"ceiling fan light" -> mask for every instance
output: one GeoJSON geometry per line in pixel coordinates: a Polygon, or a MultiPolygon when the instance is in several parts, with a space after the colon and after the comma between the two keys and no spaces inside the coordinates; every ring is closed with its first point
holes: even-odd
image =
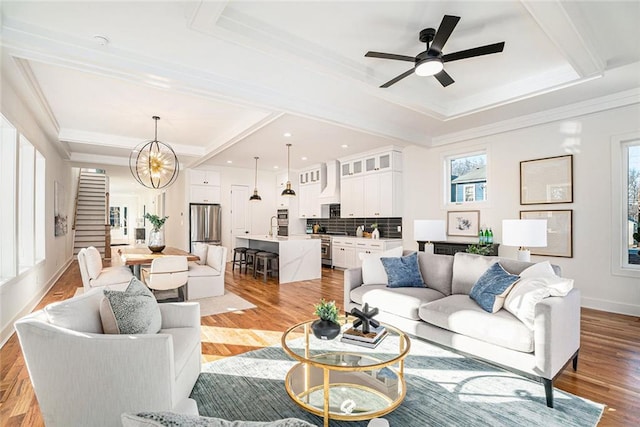
{"type": "Polygon", "coordinates": [[[444,67],[442,60],[438,58],[427,58],[415,65],[415,73],[419,76],[432,76],[442,71],[444,67]]]}

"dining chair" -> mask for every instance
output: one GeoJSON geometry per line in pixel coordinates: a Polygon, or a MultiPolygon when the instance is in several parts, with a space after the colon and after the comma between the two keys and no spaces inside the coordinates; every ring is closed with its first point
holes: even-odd
{"type": "MultiPolygon", "coordinates": [[[[186,256],[164,256],[153,260],[149,269],[142,269],[142,277],[145,284],[153,291],[163,291],[177,289],[178,293],[178,301],[185,301],[185,291],[188,280],[188,262],[186,256]]],[[[158,298],[158,292],[154,292],[158,298]]],[[[162,300],[167,302],[167,299],[162,300]]]]}

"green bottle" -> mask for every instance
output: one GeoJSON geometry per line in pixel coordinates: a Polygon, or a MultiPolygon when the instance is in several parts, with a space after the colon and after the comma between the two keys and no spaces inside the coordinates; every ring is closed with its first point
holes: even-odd
{"type": "Polygon", "coordinates": [[[478,236],[480,245],[484,245],[485,243],[485,233],[483,229],[480,229],[478,236]]]}
{"type": "Polygon", "coordinates": [[[488,236],[486,240],[486,244],[490,244],[489,245],[493,244],[493,233],[491,228],[489,228],[487,234],[488,232],[488,236]]]}

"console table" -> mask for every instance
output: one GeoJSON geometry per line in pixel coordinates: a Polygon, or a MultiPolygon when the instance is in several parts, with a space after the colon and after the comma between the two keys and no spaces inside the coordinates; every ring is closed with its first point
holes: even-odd
{"type": "MultiPolygon", "coordinates": [[[[434,246],[434,253],[436,254],[453,255],[458,252],[466,252],[469,245],[478,245],[474,242],[455,242],[439,241],[437,242],[432,242],[434,246]]],[[[490,252],[487,256],[498,256],[498,252],[499,244],[495,243],[490,245],[483,245],[491,248],[490,252]]],[[[426,241],[418,241],[419,247],[419,251],[424,251],[424,248],[426,241]]]]}

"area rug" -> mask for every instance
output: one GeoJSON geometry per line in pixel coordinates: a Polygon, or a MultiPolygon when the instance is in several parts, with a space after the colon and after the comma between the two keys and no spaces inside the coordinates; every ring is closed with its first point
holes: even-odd
{"type": "MultiPolygon", "coordinates": [[[[605,406],[556,389],[554,393],[554,408],[547,408],[542,384],[519,376],[483,362],[461,356],[421,340],[413,338],[411,350],[405,361],[406,397],[398,408],[384,417],[392,427],[456,426],[596,426],[603,412],[605,406]]],[[[296,363],[279,347],[271,347],[205,364],[191,394],[196,401],[201,415],[219,417],[230,420],[270,421],[288,417],[302,418],[321,427],[322,419],[305,411],[294,403],[286,393],[283,380],[290,367],[296,363]]],[[[368,421],[350,422],[331,420],[331,427],[365,427],[368,421]]],[[[379,348],[370,352],[380,352],[379,348]]]]}
{"type": "MultiPolygon", "coordinates": [[[[225,290],[225,294],[221,296],[190,300],[189,302],[198,302],[200,305],[201,316],[208,316],[223,313],[233,312],[252,309],[257,306],[235,294],[225,290]]],[[[81,295],[85,288],[77,288],[74,296],[81,295]]]]}

